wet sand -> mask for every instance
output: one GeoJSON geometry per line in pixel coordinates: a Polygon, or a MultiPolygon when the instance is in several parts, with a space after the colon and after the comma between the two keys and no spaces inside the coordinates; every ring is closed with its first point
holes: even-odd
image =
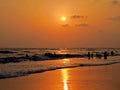
{"type": "Polygon", "coordinates": [[[97,66],[82,67],[74,68],[61,69],[57,70],[44,72],[42,73],[34,74],[26,76],[14,78],[4,79],[0,79],[0,90],[120,90],[120,64],[113,64],[115,65],[97,66]]]}

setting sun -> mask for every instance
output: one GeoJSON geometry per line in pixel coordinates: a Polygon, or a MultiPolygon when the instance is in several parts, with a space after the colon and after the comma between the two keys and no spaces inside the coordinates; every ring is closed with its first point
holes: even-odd
{"type": "Polygon", "coordinates": [[[61,18],[62,21],[66,21],[66,17],[64,16],[62,17],[61,18]]]}
{"type": "Polygon", "coordinates": [[[120,36],[120,0],[0,0],[0,62],[0,90],[120,90],[120,36]]]}

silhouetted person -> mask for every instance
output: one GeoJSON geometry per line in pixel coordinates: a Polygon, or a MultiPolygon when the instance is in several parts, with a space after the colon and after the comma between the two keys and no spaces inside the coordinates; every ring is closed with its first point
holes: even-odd
{"type": "Polygon", "coordinates": [[[95,57],[94,56],[92,52],[91,54],[91,58],[95,57]]]}
{"type": "Polygon", "coordinates": [[[112,52],[111,50],[111,56],[115,55],[114,54],[113,50],[112,52]]]}
{"type": "Polygon", "coordinates": [[[107,59],[108,54],[105,50],[104,55],[104,59],[107,59]]]}
{"type": "Polygon", "coordinates": [[[28,54],[24,55],[27,57],[25,58],[29,58],[29,55],[28,54]]]}
{"type": "Polygon", "coordinates": [[[90,52],[88,52],[88,57],[90,60],[90,52]]]}

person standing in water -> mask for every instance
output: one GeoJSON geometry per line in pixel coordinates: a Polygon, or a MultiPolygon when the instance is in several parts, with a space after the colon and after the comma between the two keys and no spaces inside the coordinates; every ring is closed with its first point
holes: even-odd
{"type": "Polygon", "coordinates": [[[104,55],[104,59],[107,59],[108,54],[105,50],[104,55]]]}
{"type": "Polygon", "coordinates": [[[88,52],[88,59],[90,59],[90,52],[88,52]]]}
{"type": "Polygon", "coordinates": [[[111,51],[111,56],[114,56],[114,51],[111,51]]]}

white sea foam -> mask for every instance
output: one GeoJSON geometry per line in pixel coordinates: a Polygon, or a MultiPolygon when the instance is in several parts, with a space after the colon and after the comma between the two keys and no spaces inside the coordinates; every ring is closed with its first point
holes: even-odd
{"type": "Polygon", "coordinates": [[[31,74],[36,73],[41,73],[47,71],[59,69],[66,68],[82,67],[85,66],[98,66],[109,65],[113,64],[118,63],[120,62],[120,56],[116,56],[114,57],[110,57],[106,60],[102,59],[90,59],[90,60],[86,58],[77,58],[63,59],[55,60],[39,61],[27,61],[16,63],[0,64],[0,79],[6,78],[17,77],[31,74]]]}

